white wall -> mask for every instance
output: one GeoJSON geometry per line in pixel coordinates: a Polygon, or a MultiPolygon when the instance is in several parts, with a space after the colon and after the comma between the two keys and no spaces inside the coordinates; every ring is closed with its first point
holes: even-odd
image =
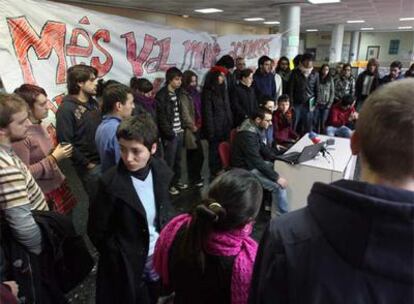
{"type": "MultiPolygon", "coordinates": [[[[329,62],[329,58],[331,39],[331,32],[317,32],[313,33],[308,33],[304,34],[305,46],[305,50],[309,48],[316,48],[316,57],[315,64],[318,65],[329,62]]],[[[342,52],[342,61],[348,61],[350,47],[351,37],[351,32],[345,32],[344,35],[343,45],[342,52]]]]}

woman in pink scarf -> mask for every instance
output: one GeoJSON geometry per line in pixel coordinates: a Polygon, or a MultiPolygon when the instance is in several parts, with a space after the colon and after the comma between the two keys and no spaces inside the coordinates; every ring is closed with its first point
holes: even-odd
{"type": "Polygon", "coordinates": [[[175,293],[174,304],[198,303],[233,304],[243,304],[247,302],[254,262],[258,244],[250,237],[253,221],[259,210],[262,199],[262,187],[256,178],[248,171],[241,169],[234,169],[217,177],[212,183],[206,197],[196,206],[191,214],[181,214],[170,221],[161,232],[154,253],[154,265],[161,278],[164,287],[175,293]]]}

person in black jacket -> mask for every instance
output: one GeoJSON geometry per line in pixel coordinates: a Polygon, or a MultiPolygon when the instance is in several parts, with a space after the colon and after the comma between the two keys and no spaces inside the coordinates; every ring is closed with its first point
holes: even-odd
{"type": "Polygon", "coordinates": [[[209,146],[209,164],[211,177],[213,177],[221,171],[222,167],[218,152],[218,147],[220,142],[225,141],[229,138],[232,125],[232,114],[228,97],[225,87],[224,80],[225,75],[217,69],[209,72],[206,76],[205,83],[202,92],[202,135],[208,140],[209,146]]]}
{"type": "Polygon", "coordinates": [[[351,140],[351,148],[354,155],[359,154],[361,162],[361,181],[342,180],[329,184],[315,183],[308,198],[308,206],[271,221],[261,241],[255,264],[249,304],[271,304],[362,303],[394,303],[409,304],[414,303],[414,221],[414,119],[414,80],[401,80],[385,86],[372,94],[365,102],[351,140]],[[390,121],[389,112],[394,116],[390,121]]]}
{"type": "Polygon", "coordinates": [[[231,163],[233,167],[243,168],[249,170],[256,175],[262,184],[263,188],[272,192],[272,216],[288,212],[288,204],[286,190],[287,184],[287,180],[282,177],[273,169],[273,165],[268,161],[274,161],[276,156],[272,149],[265,144],[262,140],[261,133],[261,129],[267,129],[272,123],[272,114],[269,110],[260,108],[250,119],[246,119],[239,128],[232,146],[231,157],[231,163]]]}
{"type": "Polygon", "coordinates": [[[182,170],[181,165],[181,152],[183,148],[184,132],[182,114],[182,108],[179,91],[182,81],[182,73],[178,68],[172,67],[166,71],[166,84],[156,95],[156,104],[157,122],[164,150],[164,158],[169,167],[174,171],[174,176],[169,190],[172,195],[176,195],[179,194],[179,189],[185,189],[189,186],[180,182],[181,174],[182,170]]]}
{"type": "Polygon", "coordinates": [[[357,99],[356,107],[358,111],[362,106],[365,100],[368,96],[370,94],[379,87],[380,83],[379,67],[379,63],[377,59],[371,58],[367,64],[367,68],[365,71],[358,75],[355,86],[355,95],[357,99]]]}
{"type": "Polygon", "coordinates": [[[202,201],[194,207],[191,213],[180,214],[171,220],[162,231],[154,255],[154,263],[157,270],[165,287],[175,293],[174,304],[216,304],[247,303],[247,299],[257,246],[256,242],[250,236],[253,226],[253,222],[259,211],[263,192],[261,185],[254,175],[244,169],[231,169],[215,179],[210,186],[208,192],[204,193],[202,201]]]}
{"type": "Polygon", "coordinates": [[[319,78],[318,73],[313,70],[313,56],[310,54],[305,54],[301,56],[299,66],[293,70],[290,76],[288,85],[290,101],[293,105],[296,115],[294,126],[294,130],[298,133],[302,135],[307,132],[312,131],[313,113],[314,108],[319,96],[319,78]]]}
{"type": "Polygon", "coordinates": [[[67,72],[67,80],[68,94],[64,98],[56,113],[56,130],[59,143],[71,143],[73,147],[72,159],[74,167],[90,199],[95,196],[97,188],[97,181],[101,173],[101,168],[99,156],[95,143],[95,136],[96,130],[101,122],[101,115],[97,101],[92,97],[96,94],[97,86],[97,70],[91,66],[81,65],[76,65],[69,68],[67,72]]]}
{"type": "Polygon", "coordinates": [[[157,148],[157,128],[149,114],[141,114],[122,121],[117,131],[117,135],[121,152],[121,161],[103,175],[99,182],[99,190],[90,207],[88,225],[88,235],[100,254],[98,265],[96,292],[96,303],[110,303],[137,304],[156,303],[158,278],[152,266],[152,256],[159,231],[168,219],[172,212],[168,189],[173,173],[164,161],[153,156],[157,148]],[[150,297],[146,296],[149,290],[150,297]]]}
{"type": "Polygon", "coordinates": [[[249,69],[245,69],[240,72],[240,82],[236,85],[234,90],[231,95],[231,104],[233,115],[234,126],[237,127],[247,118],[256,112],[258,107],[258,104],[254,90],[251,86],[253,81],[253,71],[249,69]]]}

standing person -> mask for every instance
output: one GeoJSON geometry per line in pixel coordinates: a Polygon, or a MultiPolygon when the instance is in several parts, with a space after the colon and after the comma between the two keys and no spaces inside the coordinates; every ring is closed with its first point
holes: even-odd
{"type": "Polygon", "coordinates": [[[390,65],[390,67],[389,74],[384,76],[381,80],[380,83],[382,84],[386,84],[393,81],[402,79],[404,78],[401,72],[402,67],[402,63],[399,61],[393,61],[390,65]]]}
{"type": "Polygon", "coordinates": [[[236,84],[236,80],[235,77],[232,72],[235,66],[235,63],[233,57],[227,54],[223,56],[216,62],[215,67],[218,67],[226,69],[225,76],[226,76],[225,80],[225,84],[227,92],[229,95],[233,91],[236,84]]]}
{"type": "Polygon", "coordinates": [[[1,240],[0,253],[1,257],[0,264],[7,262],[4,266],[15,275],[20,288],[20,295],[25,297],[27,303],[62,303],[63,295],[55,293],[56,289],[48,288],[51,284],[45,284],[40,272],[44,270],[38,268],[45,245],[40,227],[35,221],[32,211],[47,211],[48,207],[44,195],[29,170],[19,157],[13,152],[11,144],[16,141],[22,140],[26,137],[30,124],[26,102],[16,94],[0,94],[0,214],[1,240]],[[17,253],[12,256],[11,251],[17,253]]]}
{"type": "Polygon", "coordinates": [[[272,161],[276,159],[276,154],[262,141],[261,130],[269,128],[272,123],[272,113],[266,109],[259,108],[256,113],[244,121],[238,130],[232,146],[231,155],[231,163],[233,167],[246,169],[252,172],[260,181],[264,189],[269,190],[272,194],[272,200],[271,213],[272,217],[280,214],[287,213],[289,208],[288,203],[286,190],[287,184],[287,180],[279,175],[274,169],[272,161]]]}
{"type": "Polygon", "coordinates": [[[264,96],[268,96],[275,100],[276,90],[275,76],[272,72],[272,61],[270,57],[263,55],[265,56],[260,57],[258,61],[258,68],[254,74],[253,79],[254,79],[253,86],[255,90],[257,100],[261,100],[264,96]]]}
{"type": "Polygon", "coordinates": [[[121,159],[117,166],[110,169],[102,177],[99,182],[99,189],[90,206],[88,225],[88,235],[100,254],[98,264],[98,269],[96,287],[96,303],[153,304],[157,301],[157,287],[159,278],[152,266],[152,258],[155,245],[161,227],[167,222],[171,212],[171,208],[168,189],[173,173],[164,161],[153,156],[157,148],[158,133],[156,125],[147,113],[125,119],[120,124],[117,131],[117,136],[121,153],[121,159]]]}
{"type": "Polygon", "coordinates": [[[133,111],[133,115],[137,115],[145,111],[149,113],[153,118],[156,122],[156,103],[153,97],[153,86],[151,82],[146,78],[142,78],[132,77],[130,81],[130,87],[134,96],[134,101],[135,107],[133,111]]]}
{"type": "Polygon", "coordinates": [[[187,154],[187,169],[190,183],[198,187],[203,187],[203,182],[201,173],[204,157],[201,142],[200,132],[202,124],[201,111],[201,96],[198,90],[198,77],[193,71],[188,70],[183,73],[183,88],[180,93],[180,100],[182,101],[183,115],[183,126],[185,130],[184,143],[187,154]]]}
{"type": "Polygon", "coordinates": [[[177,67],[172,67],[167,70],[166,75],[166,81],[165,85],[156,95],[157,122],[164,150],[164,157],[167,164],[173,170],[174,174],[170,188],[170,194],[175,195],[179,195],[179,190],[183,190],[188,188],[188,185],[180,182],[181,174],[182,170],[181,165],[181,152],[183,148],[184,132],[182,124],[182,106],[181,101],[179,98],[179,92],[182,82],[182,73],[177,67]]]}
{"type": "MultiPolygon", "coordinates": [[[[282,81],[282,92],[283,94],[287,94],[288,92],[288,82],[290,75],[291,72],[290,67],[290,63],[288,58],[284,56],[282,56],[277,63],[276,72],[281,77],[282,81]]],[[[277,96],[278,97],[281,95],[277,96]]]]}
{"type": "Polygon", "coordinates": [[[356,82],[355,91],[356,100],[357,106],[356,106],[358,110],[361,108],[365,100],[373,91],[377,89],[380,83],[379,73],[378,68],[379,70],[379,64],[376,58],[371,58],[367,64],[367,69],[359,75],[356,82]]]}
{"type": "Polygon", "coordinates": [[[182,214],[171,220],[161,232],[154,254],[154,263],[164,285],[175,293],[174,304],[196,303],[201,304],[247,303],[250,282],[257,246],[256,242],[250,237],[254,220],[258,213],[262,199],[262,187],[254,175],[245,170],[239,169],[232,169],[215,179],[211,185],[208,192],[190,214],[182,214]]]}
{"type": "Polygon", "coordinates": [[[202,92],[202,132],[204,137],[208,140],[209,146],[209,160],[210,176],[213,177],[221,173],[222,167],[218,151],[218,147],[220,142],[228,140],[233,123],[232,120],[232,114],[224,82],[225,80],[225,75],[219,71],[215,70],[209,72],[206,77],[204,86],[202,92]]]}
{"type": "Polygon", "coordinates": [[[67,82],[68,94],[64,98],[56,113],[56,130],[59,143],[71,143],[73,147],[73,152],[71,157],[75,169],[89,197],[94,197],[97,189],[97,181],[101,173],[101,168],[99,156],[95,143],[95,136],[96,130],[101,121],[101,116],[98,104],[93,97],[96,93],[97,85],[97,70],[91,66],[83,65],[76,65],[69,68],[67,72],[67,82]]]}
{"type": "Polygon", "coordinates": [[[276,99],[281,95],[283,94],[283,82],[281,76],[277,73],[276,72],[276,68],[273,58],[272,61],[272,72],[274,75],[276,91],[275,92],[275,99],[276,99]]]}
{"type": "Polygon", "coordinates": [[[294,124],[294,130],[301,135],[312,130],[313,112],[316,103],[319,97],[319,78],[318,73],[313,70],[313,56],[307,53],[301,56],[298,68],[294,69],[290,75],[288,87],[289,87],[289,91],[290,101],[294,108],[296,116],[294,124]]]}
{"type": "Polygon", "coordinates": [[[361,156],[361,181],[341,180],[329,184],[315,183],[308,197],[307,207],[271,221],[261,241],[255,264],[249,303],[253,304],[282,303],[310,304],[323,303],[393,303],[410,304],[414,302],[413,284],[414,272],[414,226],[413,222],[414,206],[414,93],[414,80],[401,80],[384,87],[370,95],[364,104],[354,133],[351,139],[352,154],[361,156]],[[388,119],[391,112],[394,119],[388,119]]]}
{"type": "Polygon", "coordinates": [[[331,77],[332,76],[335,82],[337,80],[341,77],[344,65],[344,63],[342,62],[337,62],[335,66],[335,69],[332,69],[331,77]]]}
{"type": "Polygon", "coordinates": [[[59,144],[55,148],[46,129],[41,123],[48,115],[48,104],[47,95],[44,89],[35,85],[25,84],[15,90],[15,93],[21,97],[26,103],[28,107],[28,117],[31,123],[28,127],[27,135],[24,139],[12,142],[12,147],[16,154],[26,165],[44,194],[47,201],[52,209],[57,212],[64,214],[69,213],[77,203],[76,199],[70,189],[65,177],[59,168],[58,163],[62,160],[71,157],[73,149],[71,144],[65,145],[59,144]]]}
{"type": "Polygon", "coordinates": [[[338,79],[335,80],[335,102],[342,100],[343,96],[348,95],[356,96],[355,95],[355,79],[353,75],[352,74],[352,68],[350,64],[345,64],[344,63],[343,68],[341,75],[338,79]]]}
{"type": "Polygon", "coordinates": [[[274,139],[277,145],[280,145],[288,148],[294,144],[300,137],[294,130],[293,128],[295,117],[294,109],[290,105],[289,96],[286,94],[279,97],[278,102],[277,110],[273,114],[272,120],[273,126],[273,131],[274,139]]]}
{"type": "Polygon", "coordinates": [[[326,122],[332,105],[334,101],[335,93],[335,87],[333,77],[329,73],[329,65],[324,63],[321,67],[319,75],[319,97],[316,103],[315,111],[314,116],[314,128],[316,132],[321,133],[325,132],[326,126],[326,122]]]}
{"type": "Polygon", "coordinates": [[[103,90],[102,101],[102,110],[103,118],[101,123],[96,130],[95,141],[100,158],[102,167],[102,172],[105,172],[109,169],[117,164],[120,158],[120,150],[117,138],[116,137],[116,131],[121,121],[131,116],[134,106],[132,91],[126,85],[120,84],[113,84],[108,86],[103,90]]]}
{"type": "Polygon", "coordinates": [[[237,56],[235,65],[236,67],[233,73],[235,79],[237,85],[241,79],[240,74],[242,71],[246,69],[246,65],[245,58],[241,57],[238,57],[237,56]]]}
{"type": "Polygon", "coordinates": [[[240,74],[240,82],[235,88],[231,95],[231,104],[233,116],[234,126],[237,127],[247,118],[251,116],[258,109],[258,104],[254,90],[251,86],[253,82],[253,71],[249,69],[244,69],[240,74]]]}

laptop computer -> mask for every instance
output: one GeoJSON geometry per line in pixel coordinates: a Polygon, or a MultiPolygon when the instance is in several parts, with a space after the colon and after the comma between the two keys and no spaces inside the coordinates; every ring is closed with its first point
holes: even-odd
{"type": "Polygon", "coordinates": [[[292,152],[283,154],[276,157],[276,160],[284,161],[293,165],[294,164],[298,164],[312,159],[321,151],[324,146],[325,143],[317,143],[319,144],[314,144],[304,147],[302,151],[300,152],[292,152]]]}

